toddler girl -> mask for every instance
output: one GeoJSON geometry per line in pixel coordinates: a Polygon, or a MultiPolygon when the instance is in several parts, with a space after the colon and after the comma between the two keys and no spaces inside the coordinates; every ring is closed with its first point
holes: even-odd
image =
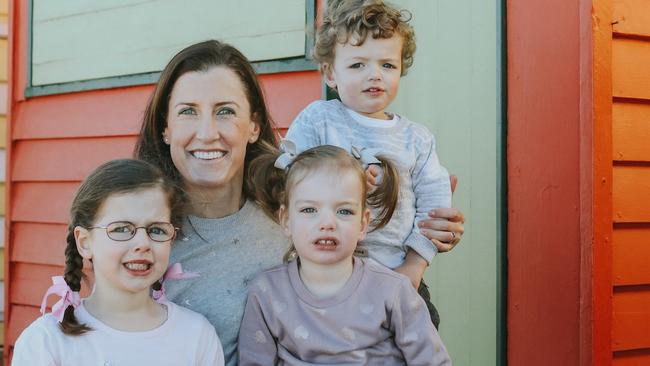
{"type": "Polygon", "coordinates": [[[180,221],[180,198],[175,188],[167,181],[159,169],[143,161],[124,159],[105,163],[94,171],[81,185],[72,203],[71,218],[67,233],[66,259],[64,277],[53,277],[54,285],[48,290],[46,297],[54,292],[63,298],[52,307],[52,312],[37,319],[21,334],[15,345],[12,365],[19,365],[223,365],[224,361],[220,342],[213,327],[203,316],[163,300],[157,302],[150,297],[152,285],[158,290],[168,265],[170,247],[180,221]],[[82,300],[79,296],[84,258],[92,264],[94,285],[91,295],[82,300]]]}
{"type": "MultiPolygon", "coordinates": [[[[312,103],[297,116],[287,132],[287,137],[297,145],[298,151],[324,144],[335,145],[348,149],[352,146],[372,149],[394,161],[399,171],[401,182],[400,200],[393,219],[383,229],[374,231],[360,244],[366,248],[371,259],[385,266],[408,276],[427,303],[433,323],[438,328],[439,314],[431,302],[428,287],[421,281],[424,272],[438,251],[459,241],[461,233],[451,231],[445,243],[422,234],[418,223],[427,218],[431,209],[451,207],[451,187],[448,172],[440,163],[436,151],[435,138],[425,127],[403,116],[387,112],[398,93],[401,76],[405,75],[412,64],[416,46],[413,27],[409,24],[410,14],[381,0],[331,0],[317,32],[314,54],[327,85],[338,94],[340,100],[318,101],[312,103]]],[[[372,168],[367,171],[370,176],[374,175],[372,168]]]]}
{"type": "Polygon", "coordinates": [[[276,162],[279,168],[288,167],[279,212],[280,222],[293,244],[287,257],[288,263],[261,273],[251,284],[239,336],[239,365],[305,365],[309,364],[384,365],[450,365],[449,356],[429,317],[425,304],[405,276],[373,263],[353,257],[358,242],[365,237],[371,217],[366,201],[381,213],[372,225],[380,228],[388,222],[397,199],[398,179],[397,173],[389,162],[355,149],[353,153],[365,163],[382,163],[383,181],[368,197],[363,165],[346,151],[338,147],[323,145],[305,151],[294,158],[290,148],[276,162]]]}

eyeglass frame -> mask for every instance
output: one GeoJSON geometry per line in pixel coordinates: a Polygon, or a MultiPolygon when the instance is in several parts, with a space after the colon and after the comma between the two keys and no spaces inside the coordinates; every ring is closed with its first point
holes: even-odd
{"type": "Polygon", "coordinates": [[[134,238],[137,234],[138,229],[145,229],[145,232],[148,238],[155,242],[162,243],[173,241],[176,237],[178,232],[180,229],[169,222],[165,222],[161,221],[157,222],[153,222],[146,226],[139,226],[129,221],[120,220],[111,222],[104,226],[100,226],[84,227],[88,230],[97,229],[104,229],[108,238],[114,241],[121,242],[125,242],[130,240],[134,238]],[[118,223],[124,223],[132,225],[135,229],[132,235],[127,239],[122,240],[113,238],[109,233],[107,229],[111,225],[118,223]],[[148,230],[148,228],[156,224],[167,224],[171,226],[174,230],[172,237],[166,240],[162,241],[152,238],[148,230]]]}

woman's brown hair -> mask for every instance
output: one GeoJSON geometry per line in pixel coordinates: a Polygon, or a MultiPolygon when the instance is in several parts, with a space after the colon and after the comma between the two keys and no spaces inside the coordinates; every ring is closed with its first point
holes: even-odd
{"type": "MultiPolygon", "coordinates": [[[[167,199],[167,204],[171,211],[171,223],[176,227],[180,227],[183,216],[183,206],[180,194],[176,184],[167,179],[160,169],[153,165],[144,161],[132,159],[118,159],[103,164],[94,170],[79,187],[73,200],[70,210],[70,221],[67,229],[65,255],[64,279],[72,291],[80,291],[81,283],[83,276],[83,259],[77,249],[74,233],[76,227],[88,228],[94,225],[97,213],[108,197],[114,194],[134,192],[145,189],[154,188],[159,188],[164,192],[167,199]]],[[[60,327],[63,333],[70,335],[79,335],[91,330],[86,324],[79,323],[74,314],[74,307],[69,306],[65,311],[60,327]]]]}
{"type": "MultiPolygon", "coordinates": [[[[248,145],[245,158],[244,179],[246,179],[247,167],[250,161],[272,147],[277,147],[277,140],[274,134],[274,125],[268,112],[263,93],[255,72],[250,63],[243,54],[231,45],[214,40],[209,40],[189,46],[178,53],[171,59],[162,72],[146,108],[139,136],[136,145],[134,155],[138,158],[149,162],[162,169],[166,176],[178,183],[182,182],[182,177],[172,162],[169,146],[163,142],[163,132],[167,126],[168,106],[172,91],[177,80],[187,72],[205,72],[212,68],[221,66],[226,67],[236,73],[244,86],[246,96],[251,108],[251,118],[260,126],[260,134],[257,141],[248,145]]],[[[254,198],[254,191],[244,187],[243,195],[247,198],[254,198]]]]}
{"type": "MultiPolygon", "coordinates": [[[[367,192],[365,171],[361,161],[342,148],[330,145],[321,145],[307,150],[297,155],[285,170],[275,168],[274,163],[281,154],[279,150],[261,155],[250,163],[254,173],[249,171],[249,180],[247,184],[265,188],[257,190],[256,201],[269,216],[279,221],[278,213],[280,206],[289,207],[291,191],[305,176],[317,170],[325,167],[343,171],[351,170],[357,174],[361,185],[362,205],[362,210],[369,206],[375,210],[376,215],[371,222],[372,231],[381,228],[388,224],[398,203],[399,191],[399,174],[392,161],[381,156],[375,156],[381,162],[381,180],[372,192],[367,192]]],[[[294,249],[293,244],[285,256],[285,261],[293,256],[294,249]]]]}

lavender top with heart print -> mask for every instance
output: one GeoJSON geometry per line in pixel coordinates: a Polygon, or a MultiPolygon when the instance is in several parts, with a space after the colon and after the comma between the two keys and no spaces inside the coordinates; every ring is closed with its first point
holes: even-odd
{"type": "Polygon", "coordinates": [[[300,279],[297,261],[265,271],[259,275],[251,285],[239,336],[239,365],[301,365],[324,364],[367,365],[451,365],[451,361],[442,340],[431,322],[426,306],[406,277],[376,264],[355,258],[353,273],[343,288],[333,296],[326,298],[318,298],[311,294],[300,279]]]}

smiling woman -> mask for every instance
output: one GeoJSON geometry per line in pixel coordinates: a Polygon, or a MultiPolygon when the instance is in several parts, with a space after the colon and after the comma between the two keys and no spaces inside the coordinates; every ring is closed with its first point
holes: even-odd
{"type": "Polygon", "coordinates": [[[227,365],[236,365],[237,338],[249,281],[260,271],[281,263],[282,255],[288,243],[279,226],[252,201],[254,187],[249,190],[243,183],[247,176],[248,163],[263,151],[277,151],[277,143],[257,77],[247,59],[235,47],[216,41],[207,41],[190,46],[176,55],[163,71],[146,111],[136,150],[136,156],[161,167],[168,176],[182,185],[185,192],[189,214],[184,221],[179,235],[172,247],[171,262],[181,262],[184,269],[200,273],[200,277],[191,280],[171,282],[167,288],[167,296],[170,300],[203,314],[215,327],[222,341],[227,365]]]}
{"type": "MultiPolygon", "coordinates": [[[[163,134],[165,143],[169,145],[172,161],[182,176],[186,190],[191,197],[217,203],[231,212],[237,211],[241,205],[240,199],[244,173],[243,167],[245,159],[247,144],[256,142],[260,133],[259,124],[253,120],[244,87],[240,79],[231,69],[221,66],[216,66],[204,71],[189,72],[179,77],[173,88],[169,103],[169,113],[163,134]],[[214,196],[219,191],[219,197],[214,196]]],[[[204,213],[216,207],[203,207],[204,213]]]]}
{"type": "Polygon", "coordinates": [[[137,157],[160,167],[168,177],[180,184],[184,189],[188,211],[171,251],[170,262],[180,262],[185,270],[201,273],[198,278],[170,283],[166,289],[170,300],[206,316],[216,329],[222,342],[227,365],[237,365],[237,340],[250,280],[261,271],[281,264],[284,252],[289,248],[289,242],[278,223],[263,211],[256,201],[256,194],[269,188],[263,181],[256,182],[248,178],[258,168],[250,162],[261,156],[278,153],[277,141],[257,77],[247,59],[235,47],[216,41],[206,41],[189,46],[175,55],[162,72],[146,110],[135,153],[137,157]]]}

